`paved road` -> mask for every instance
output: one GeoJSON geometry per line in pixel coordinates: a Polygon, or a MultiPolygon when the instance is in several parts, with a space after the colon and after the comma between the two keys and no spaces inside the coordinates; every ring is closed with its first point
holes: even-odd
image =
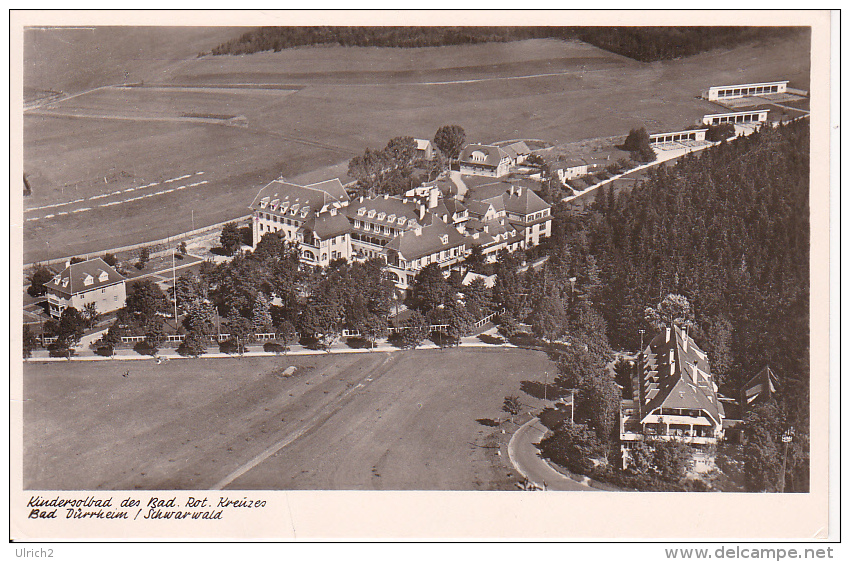
{"type": "Polygon", "coordinates": [[[508,451],[511,462],[516,470],[531,482],[546,490],[563,491],[598,491],[588,485],[570,478],[552,468],[539,454],[535,444],[539,442],[548,430],[542,424],[538,418],[534,418],[519,428],[514,434],[509,442],[508,451]]]}

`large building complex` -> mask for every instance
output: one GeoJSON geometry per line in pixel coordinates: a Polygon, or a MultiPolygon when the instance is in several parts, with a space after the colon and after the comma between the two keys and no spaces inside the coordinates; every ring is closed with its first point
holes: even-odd
{"type": "Polygon", "coordinates": [[[788,80],[779,81],[756,83],[721,86],[713,86],[702,92],[702,97],[707,100],[714,101],[739,98],[749,96],[758,96],[767,94],[786,93],[788,80]]]}
{"type": "Polygon", "coordinates": [[[253,216],[252,240],[255,247],[264,235],[273,233],[297,245],[303,264],[326,267],[334,259],[361,260],[377,258],[383,260],[391,277],[399,288],[407,289],[420,269],[431,264],[438,264],[445,272],[465,259],[475,246],[479,246],[488,261],[495,261],[499,251],[531,248],[551,236],[551,207],[530,189],[507,182],[498,182],[477,188],[466,194],[463,200],[456,195],[444,194],[437,183],[413,189],[402,196],[361,197],[351,200],[338,180],[305,186],[275,180],[260,190],[251,205],[253,216]]]}
{"type": "Polygon", "coordinates": [[[100,258],[96,258],[73,264],[68,263],[65,269],[44,285],[46,290],[49,312],[52,317],[59,317],[66,308],[72,307],[81,311],[88,305],[93,303],[98,313],[107,313],[124,307],[126,299],[125,278],[100,258]]]}
{"type": "Polygon", "coordinates": [[[642,364],[634,371],[632,379],[632,398],[623,400],[620,418],[620,434],[624,463],[628,464],[629,450],[633,443],[675,440],[688,444],[694,451],[695,468],[702,471],[713,464],[712,449],[723,437],[724,408],[719,398],[706,353],[700,349],[686,331],[677,326],[662,330],[650,343],[642,354],[642,364]]]}
{"type": "Polygon", "coordinates": [[[507,174],[511,166],[516,163],[515,158],[503,149],[497,146],[469,144],[462,151],[458,160],[460,172],[463,174],[496,177],[500,177],[507,174]]]}

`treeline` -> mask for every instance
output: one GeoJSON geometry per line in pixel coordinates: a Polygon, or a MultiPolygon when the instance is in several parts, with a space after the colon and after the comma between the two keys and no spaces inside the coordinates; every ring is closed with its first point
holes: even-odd
{"type": "Polygon", "coordinates": [[[650,311],[668,295],[683,295],[690,305],[687,321],[692,324],[691,334],[708,355],[722,394],[736,398],[742,385],[768,364],[779,377],[779,393],[769,416],[760,411],[751,413],[748,436],[770,435],[769,446],[748,449],[748,474],[759,476],[751,488],[763,490],[778,489],[775,473],[764,473],[764,467],[781,465],[781,435],[764,427],[794,427],[798,433],[789,455],[789,478],[797,492],[808,489],[809,334],[809,122],[799,121],[776,128],[765,127],[762,131],[682,159],[674,167],[654,167],[645,183],[620,196],[603,187],[587,216],[575,217],[563,206],[556,207],[551,253],[568,255],[573,263],[586,265],[569,272],[589,295],[613,348],[635,350],[649,342],[657,315],[650,311]]]}
{"type": "Polygon", "coordinates": [[[497,27],[433,27],[419,26],[397,27],[357,26],[334,27],[326,26],[290,26],[286,27],[261,27],[213,48],[211,55],[238,55],[269,51],[275,51],[302,46],[327,45],[370,47],[396,47],[409,48],[513,41],[538,38],[549,38],[565,40],[580,40],[606,50],[641,61],[648,62],[684,57],[717,48],[730,48],[743,43],[785,36],[799,28],[783,27],[497,27]]]}

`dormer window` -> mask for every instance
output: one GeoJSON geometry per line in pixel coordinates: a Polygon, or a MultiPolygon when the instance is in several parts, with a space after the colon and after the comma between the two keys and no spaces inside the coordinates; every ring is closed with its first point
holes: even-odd
{"type": "Polygon", "coordinates": [[[373,209],[368,211],[368,218],[374,218],[376,215],[376,211],[373,209]]]}
{"type": "Polygon", "coordinates": [[[272,201],[270,205],[271,210],[275,210],[279,205],[280,201],[279,199],[276,199],[272,201]]]}
{"type": "Polygon", "coordinates": [[[440,239],[442,244],[444,245],[448,244],[449,238],[449,236],[445,234],[440,237],[440,239]]]}
{"type": "Polygon", "coordinates": [[[64,278],[61,280],[61,284],[63,288],[67,287],[69,283],[69,278],[64,278]]]}
{"type": "Polygon", "coordinates": [[[93,277],[89,274],[84,278],[84,285],[87,286],[91,285],[95,282],[94,281],[93,277]]]}
{"type": "Polygon", "coordinates": [[[269,197],[264,197],[260,202],[261,209],[262,208],[266,208],[266,207],[269,203],[270,199],[269,197]]]}
{"type": "Polygon", "coordinates": [[[381,212],[377,215],[377,219],[380,221],[382,221],[385,219],[386,215],[386,213],[385,212],[381,212]]]}
{"type": "Polygon", "coordinates": [[[358,216],[364,216],[366,212],[366,208],[364,207],[360,207],[357,212],[358,216]]]}
{"type": "Polygon", "coordinates": [[[396,214],[392,214],[387,217],[387,221],[391,223],[396,221],[396,214]]]}
{"type": "Polygon", "coordinates": [[[405,219],[407,218],[402,216],[397,219],[397,221],[400,226],[404,226],[407,219],[405,219]]]}
{"type": "Polygon", "coordinates": [[[104,271],[101,271],[100,276],[99,274],[98,281],[100,282],[104,282],[108,281],[108,273],[104,271]]]}
{"type": "Polygon", "coordinates": [[[307,216],[309,209],[309,208],[304,207],[301,211],[301,217],[303,218],[307,216]]]}

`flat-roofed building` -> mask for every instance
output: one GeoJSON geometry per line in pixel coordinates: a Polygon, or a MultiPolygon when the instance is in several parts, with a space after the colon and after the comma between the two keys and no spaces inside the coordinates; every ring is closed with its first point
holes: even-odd
{"type": "Polygon", "coordinates": [[[768,118],[769,109],[760,109],[756,110],[713,114],[704,115],[701,122],[706,125],[718,125],[726,123],[739,124],[758,124],[766,122],[768,118]]]}
{"type": "Polygon", "coordinates": [[[752,96],[758,96],[767,94],[784,93],[787,91],[788,80],[745,84],[721,86],[713,86],[702,92],[702,97],[707,100],[714,101],[752,96]]]}
{"type": "Polygon", "coordinates": [[[649,135],[650,139],[650,144],[660,144],[673,142],[690,141],[705,141],[707,129],[696,129],[692,130],[689,130],[665,133],[658,133],[649,135]]]}

